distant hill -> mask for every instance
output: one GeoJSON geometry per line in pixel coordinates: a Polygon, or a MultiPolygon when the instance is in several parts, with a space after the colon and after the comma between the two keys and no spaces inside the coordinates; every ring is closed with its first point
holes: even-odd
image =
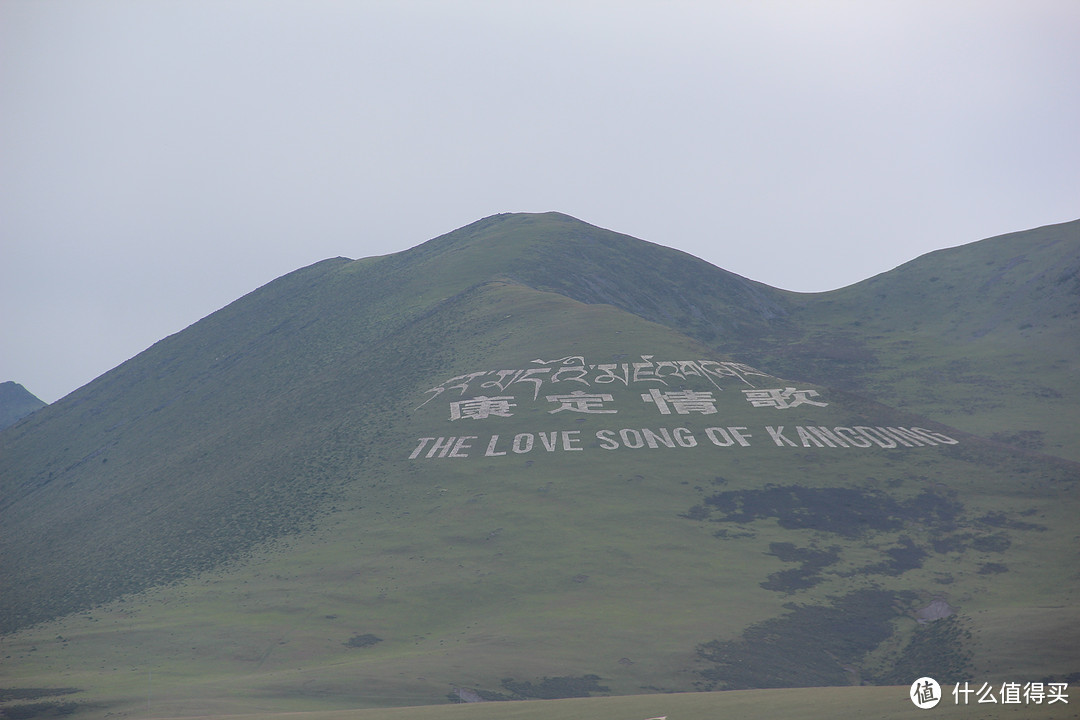
{"type": "Polygon", "coordinates": [[[397,254],[359,260],[332,258],[281,277],[170,337],[0,434],[0,611],[9,698],[67,687],[75,714],[143,713],[150,695],[160,716],[333,709],[486,700],[731,689],[910,683],[917,676],[999,682],[1071,677],[1080,670],[1076,522],[1080,474],[1075,373],[1080,223],[1052,226],[941,251],[842,290],[808,295],[771,288],[682,253],[553,213],[495,215],[397,254]]]}
{"type": "Polygon", "coordinates": [[[0,382],[0,430],[9,426],[46,405],[45,403],[31,393],[18,383],[12,381],[0,382]]]}
{"type": "Polygon", "coordinates": [[[894,270],[834,292],[788,296],[786,322],[773,324],[767,336],[738,341],[736,352],[787,377],[804,378],[847,390],[1018,446],[1080,461],[1080,445],[1075,428],[1080,424],[1080,385],[1073,377],[1080,346],[1080,220],[993,238],[925,255],[894,270]]]}

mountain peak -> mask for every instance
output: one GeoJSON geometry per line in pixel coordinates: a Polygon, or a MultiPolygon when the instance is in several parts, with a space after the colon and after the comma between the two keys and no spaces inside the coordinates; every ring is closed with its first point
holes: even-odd
{"type": "MultiPolygon", "coordinates": [[[[1070,373],[1080,349],[1069,299],[1075,280],[1030,242],[1025,258],[995,241],[960,249],[937,269],[919,264],[844,290],[804,297],[762,285],[680,252],[553,213],[493,215],[400,253],[361,260],[331,259],[295,271],[249,293],[0,434],[0,620],[21,688],[80,687],[96,713],[132,714],[147,703],[143,669],[171,683],[169,716],[223,715],[242,702],[265,711],[444,702],[448,687],[485,699],[757,687],[843,685],[857,672],[863,682],[896,685],[924,673],[944,682],[963,681],[975,661],[993,682],[1069,675],[1076,645],[1075,521],[1080,393],[1070,373]],[[1011,311],[981,336],[974,332],[975,303],[1008,286],[1016,308],[1035,307],[1048,282],[1058,289],[1044,318],[1011,311]],[[918,623],[939,597],[948,602],[950,617],[918,623]]],[[[1067,233],[1052,248],[1074,247],[1067,233]]]]}
{"type": "Polygon", "coordinates": [[[35,396],[19,383],[12,381],[0,382],[0,430],[14,424],[39,409],[47,404],[35,396]]]}

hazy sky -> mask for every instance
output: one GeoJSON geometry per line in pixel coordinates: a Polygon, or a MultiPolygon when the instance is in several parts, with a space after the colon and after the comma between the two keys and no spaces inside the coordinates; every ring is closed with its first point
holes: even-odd
{"type": "Polygon", "coordinates": [[[330,256],[362,257],[400,251],[495,212],[559,210],[594,224],[692,253],[730,271],[788,290],[819,291],[851,284],[939,248],[1080,217],[1080,2],[1070,0],[751,1],[535,0],[348,1],[309,0],[0,0],[0,380],[15,380],[51,403],[163,338],[282,274],[330,256]]]}

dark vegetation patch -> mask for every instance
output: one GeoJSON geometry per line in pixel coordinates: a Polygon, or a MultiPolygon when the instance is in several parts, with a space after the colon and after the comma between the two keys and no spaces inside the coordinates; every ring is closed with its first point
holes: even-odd
{"type": "Polygon", "coordinates": [[[901,529],[905,523],[919,522],[943,533],[955,529],[957,519],[963,510],[962,504],[951,496],[927,491],[910,500],[900,501],[881,491],[858,488],[808,488],[795,485],[789,486],[770,485],[759,489],[721,492],[704,499],[703,504],[694,506],[681,516],[689,519],[744,523],[767,518],[776,518],[781,527],[788,529],[809,529],[830,532],[852,540],[872,531],[889,531],[901,529]]]}
{"type": "Polygon", "coordinates": [[[904,685],[921,676],[930,676],[942,683],[956,683],[971,679],[973,670],[972,653],[968,644],[972,637],[967,620],[955,615],[921,624],[916,629],[907,645],[887,663],[888,668],[877,675],[866,676],[873,684],[892,685],[904,685]]]}
{"type": "Polygon", "coordinates": [[[1046,531],[1047,527],[1043,525],[1009,518],[1003,512],[991,512],[976,519],[979,522],[997,528],[1025,531],[1046,531]]]}
{"type": "Polygon", "coordinates": [[[940,554],[951,552],[963,552],[970,548],[983,552],[1003,552],[1011,546],[1011,539],[1007,533],[998,533],[982,535],[978,535],[969,532],[950,535],[936,536],[931,540],[931,545],[934,551],[940,554]]]}
{"type": "Polygon", "coordinates": [[[800,548],[789,542],[772,542],[770,546],[770,554],[785,562],[798,562],[819,567],[823,567],[834,563],[838,560],[837,547],[833,547],[828,550],[819,550],[812,548],[800,548]]]}
{"type": "Polygon", "coordinates": [[[979,567],[978,574],[984,575],[1001,574],[1009,571],[1006,565],[999,563],[986,563],[979,567]]]}
{"type": "Polygon", "coordinates": [[[599,684],[600,677],[593,674],[580,676],[545,677],[537,683],[529,681],[520,682],[510,678],[502,679],[501,684],[517,698],[534,699],[550,699],[588,697],[594,692],[609,692],[610,688],[599,684]]]}
{"type": "Polygon", "coordinates": [[[701,504],[690,507],[685,513],[682,513],[678,516],[686,519],[700,521],[709,519],[711,514],[710,510],[701,504]]]}
{"type": "Polygon", "coordinates": [[[0,706],[0,717],[9,720],[44,720],[50,718],[60,718],[69,716],[79,712],[84,712],[95,707],[89,704],[73,702],[46,701],[31,703],[0,706]]]}
{"type": "Polygon", "coordinates": [[[1043,449],[1045,445],[1044,432],[1039,430],[1027,430],[1009,433],[1005,432],[998,432],[990,435],[990,439],[1019,448],[1032,451],[1038,451],[1043,449]]]}
{"type": "Polygon", "coordinates": [[[451,703],[468,703],[481,702],[504,701],[514,700],[515,698],[507,694],[479,689],[456,688],[446,696],[451,703]]]}
{"type": "Polygon", "coordinates": [[[736,530],[721,529],[713,533],[713,536],[719,539],[734,539],[750,537],[755,537],[756,533],[750,530],[741,528],[736,530]]]}
{"type": "Polygon", "coordinates": [[[348,647],[353,648],[360,648],[373,646],[383,640],[373,634],[368,633],[366,634],[359,634],[355,635],[343,644],[348,647]]]}
{"type": "Polygon", "coordinates": [[[103,707],[95,703],[86,703],[56,700],[52,698],[79,693],[82,689],[69,687],[49,688],[27,687],[29,688],[0,688],[0,702],[7,703],[12,701],[41,700],[37,702],[17,702],[0,706],[0,718],[16,720],[58,718],[69,716],[78,712],[85,712],[103,707]]]}
{"type": "MultiPolygon", "coordinates": [[[[769,485],[758,489],[721,492],[711,495],[680,516],[687,519],[720,523],[747,523],[772,518],[785,529],[807,529],[832,533],[850,540],[866,538],[873,533],[896,531],[915,523],[929,531],[928,547],[919,546],[910,536],[901,535],[892,547],[881,550],[881,561],[839,575],[846,577],[871,574],[896,576],[921,567],[931,551],[940,554],[972,550],[983,553],[1004,553],[1012,546],[1011,536],[1005,532],[986,532],[990,528],[1029,531],[1045,531],[1045,526],[1021,520],[1001,512],[991,512],[977,518],[974,531],[959,532],[964,506],[953,494],[926,490],[913,498],[901,500],[879,490],[863,488],[808,488],[800,486],[769,485]]],[[[785,562],[799,563],[799,567],[772,573],[760,586],[765,589],[789,594],[815,586],[824,580],[821,570],[838,562],[840,548],[821,549],[799,548],[790,543],[772,543],[769,552],[785,562]]],[[[722,540],[753,535],[746,527],[740,527],[738,532],[723,530],[713,533],[722,540]]],[[[988,562],[979,571],[982,575],[1007,572],[1006,566],[988,562]]]]}
{"type": "Polygon", "coordinates": [[[704,681],[695,684],[704,690],[851,685],[851,676],[845,667],[861,662],[864,656],[894,633],[892,621],[901,614],[903,604],[914,599],[913,594],[865,588],[834,599],[831,605],[786,605],[789,613],[750,626],[738,640],[715,640],[698,645],[697,656],[710,666],[699,672],[704,681]]]}
{"type": "Polygon", "coordinates": [[[967,545],[966,541],[973,537],[971,533],[939,536],[932,538],[931,545],[935,553],[944,554],[951,552],[961,552],[967,549],[967,545]]]}
{"type": "Polygon", "coordinates": [[[61,688],[0,688],[0,702],[8,702],[14,700],[22,700],[39,698],[44,697],[53,697],[72,694],[82,691],[78,688],[73,688],[69,687],[61,688]]]}
{"type": "Polygon", "coordinates": [[[928,556],[927,552],[917,545],[908,536],[901,536],[899,540],[899,546],[887,549],[883,553],[889,558],[882,562],[868,566],[851,574],[882,574],[892,576],[898,576],[909,570],[922,567],[924,558],[928,556]]]}
{"type": "Polygon", "coordinates": [[[0,717],[18,720],[33,718],[40,718],[61,717],[72,714],[80,708],[77,703],[69,702],[41,702],[4,707],[0,710],[3,714],[0,717]]]}
{"type": "Polygon", "coordinates": [[[1041,682],[1046,683],[1059,683],[1063,682],[1069,684],[1080,682],[1080,671],[1078,671],[1063,675],[1056,675],[1046,676],[1040,679],[1041,682]]]}
{"type": "Polygon", "coordinates": [[[976,537],[972,541],[972,548],[981,552],[1005,552],[1011,545],[1011,539],[1006,533],[998,533],[996,534],[976,537]]]}
{"type": "Polygon", "coordinates": [[[799,567],[770,574],[767,580],[759,584],[764,589],[791,594],[797,590],[805,589],[818,584],[824,579],[819,571],[839,561],[839,547],[832,547],[827,550],[820,550],[812,548],[800,548],[789,542],[775,542],[770,544],[770,553],[784,562],[795,562],[800,563],[799,567]]]}

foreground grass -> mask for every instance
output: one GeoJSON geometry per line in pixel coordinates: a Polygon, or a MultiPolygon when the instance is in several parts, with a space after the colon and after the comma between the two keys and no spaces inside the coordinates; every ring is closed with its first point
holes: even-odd
{"type": "MultiPolygon", "coordinates": [[[[949,695],[935,708],[921,711],[909,702],[907,686],[881,687],[820,688],[734,691],[713,693],[690,693],[438,706],[301,713],[259,714],[261,718],[300,720],[568,720],[642,720],[665,717],[669,720],[710,720],[727,717],[754,720],[781,718],[785,720],[832,720],[836,718],[874,718],[885,720],[920,717],[933,718],[978,718],[986,720],[1001,718],[1042,718],[1054,720],[1079,717],[1074,703],[1047,705],[955,705],[949,695]]],[[[251,715],[218,715],[216,720],[250,720],[251,715]]]]}

